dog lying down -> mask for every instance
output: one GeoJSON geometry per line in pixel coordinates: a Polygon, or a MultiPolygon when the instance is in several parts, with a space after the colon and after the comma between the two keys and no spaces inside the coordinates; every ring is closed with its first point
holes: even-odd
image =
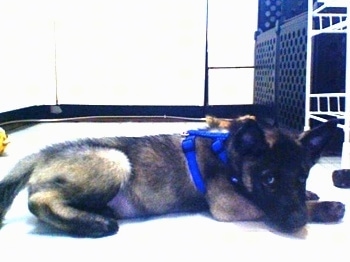
{"type": "Polygon", "coordinates": [[[177,212],[196,212],[208,210],[214,219],[221,221],[264,220],[275,229],[289,233],[299,231],[307,222],[336,222],[343,218],[345,210],[343,203],[332,201],[320,202],[316,195],[306,190],[306,183],[310,168],[314,165],[336,128],[336,121],[330,121],[297,137],[288,134],[281,129],[261,127],[254,117],[247,116],[230,121],[221,121],[215,118],[208,118],[209,126],[222,126],[229,131],[207,130],[191,130],[186,134],[162,135],[139,137],[88,138],[56,144],[48,147],[21,160],[0,183],[0,219],[1,223],[18,192],[28,185],[29,198],[28,202],[29,210],[41,220],[72,235],[84,237],[101,237],[116,233],[118,229],[118,219],[153,216],[177,212]]]}

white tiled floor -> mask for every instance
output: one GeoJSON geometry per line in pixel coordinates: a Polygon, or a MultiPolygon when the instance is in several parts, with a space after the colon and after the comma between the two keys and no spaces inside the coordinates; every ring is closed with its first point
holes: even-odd
{"type": "Polygon", "coordinates": [[[336,170],[341,168],[341,158],[336,156],[325,156],[321,158],[318,163],[319,164],[326,169],[336,170]]]}
{"type": "MultiPolygon", "coordinates": [[[[264,260],[273,261],[294,261],[302,259],[330,259],[340,261],[349,260],[348,251],[350,244],[350,218],[347,212],[342,222],[334,224],[309,224],[304,231],[294,235],[286,235],[275,232],[262,223],[256,222],[222,223],[215,221],[207,214],[188,214],[172,215],[144,220],[126,220],[120,222],[120,229],[117,235],[98,239],[84,239],[74,238],[61,234],[37,221],[33,215],[28,211],[26,203],[26,191],[22,191],[18,196],[6,217],[5,222],[0,232],[0,240],[1,260],[8,257],[13,260],[20,259],[31,261],[65,261],[72,259],[95,261],[111,260],[134,261],[140,260],[149,261],[167,261],[171,260],[198,261],[202,259],[218,261],[235,261],[239,260],[250,261],[264,260]]],[[[80,137],[126,135],[130,136],[149,135],[163,133],[177,133],[204,126],[204,123],[128,123],[61,123],[41,124],[10,134],[11,143],[7,149],[5,156],[0,157],[0,178],[4,176],[19,158],[51,143],[80,137]]],[[[323,157],[319,163],[312,169],[308,183],[308,188],[318,194],[322,200],[338,200],[350,206],[350,189],[340,189],[333,186],[331,178],[332,170],[340,168],[340,159],[336,157],[323,157]]]]}

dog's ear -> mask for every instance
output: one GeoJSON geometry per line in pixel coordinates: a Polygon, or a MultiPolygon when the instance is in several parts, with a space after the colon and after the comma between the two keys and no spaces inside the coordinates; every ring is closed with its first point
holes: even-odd
{"type": "Polygon", "coordinates": [[[316,161],[320,156],[322,152],[335,133],[335,132],[337,128],[338,120],[336,119],[332,119],[311,130],[305,132],[300,135],[299,140],[306,149],[309,155],[313,161],[316,161]]]}
{"type": "Polygon", "coordinates": [[[260,154],[265,150],[266,150],[268,146],[265,138],[264,131],[259,127],[258,123],[254,120],[248,120],[234,133],[232,133],[232,140],[235,151],[242,155],[252,155],[256,156],[260,154]]]}
{"type": "Polygon", "coordinates": [[[215,129],[216,128],[229,129],[232,123],[232,120],[226,119],[221,119],[210,115],[206,115],[205,119],[207,124],[208,124],[208,127],[211,128],[215,129]]]}

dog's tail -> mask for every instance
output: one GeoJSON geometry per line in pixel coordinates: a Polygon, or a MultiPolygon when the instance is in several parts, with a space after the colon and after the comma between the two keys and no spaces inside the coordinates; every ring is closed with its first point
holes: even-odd
{"type": "Polygon", "coordinates": [[[4,179],[0,183],[0,227],[5,216],[13,201],[17,195],[26,185],[34,169],[36,162],[37,158],[37,154],[33,154],[24,158],[15,165],[14,167],[4,179]]]}

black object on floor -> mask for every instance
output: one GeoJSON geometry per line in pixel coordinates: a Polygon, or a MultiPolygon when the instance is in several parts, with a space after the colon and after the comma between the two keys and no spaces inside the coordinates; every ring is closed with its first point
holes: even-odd
{"type": "Polygon", "coordinates": [[[339,169],[341,170],[337,170],[333,171],[332,176],[334,186],[341,188],[350,188],[350,169],[339,169]]]}

